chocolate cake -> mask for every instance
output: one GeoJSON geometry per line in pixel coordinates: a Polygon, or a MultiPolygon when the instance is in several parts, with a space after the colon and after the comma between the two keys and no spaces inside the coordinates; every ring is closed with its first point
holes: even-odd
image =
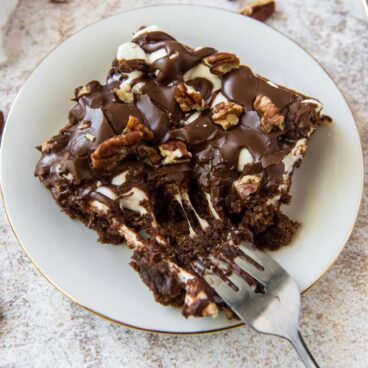
{"type": "Polygon", "coordinates": [[[67,125],[39,147],[42,154],[34,173],[50,191],[55,200],[71,218],[77,219],[98,233],[100,243],[120,244],[124,242],[133,250],[131,264],[154,294],[156,300],[163,304],[181,307],[185,316],[213,316],[227,307],[207,284],[194,264],[199,261],[208,266],[213,255],[231,258],[241,241],[249,241],[262,248],[276,249],[289,243],[299,225],[280,212],[280,206],[290,201],[289,190],[293,172],[303,159],[311,136],[323,119],[320,102],[274,83],[256,74],[247,65],[241,65],[236,55],[206,47],[194,49],[180,43],[156,26],[148,26],[136,32],[132,41],[121,45],[104,84],[94,80],[75,90],[75,106],[70,110],[67,125]]]}

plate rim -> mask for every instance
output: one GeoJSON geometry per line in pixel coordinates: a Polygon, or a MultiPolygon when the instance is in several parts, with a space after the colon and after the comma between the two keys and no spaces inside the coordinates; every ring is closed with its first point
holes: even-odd
{"type": "MultiPolygon", "coordinates": [[[[233,329],[247,325],[241,322],[235,325],[207,330],[191,332],[169,331],[148,329],[135,326],[107,316],[84,305],[58,285],[46,274],[32,257],[20,240],[10,219],[2,186],[2,182],[3,172],[1,163],[2,163],[3,144],[0,147],[0,194],[2,198],[3,206],[5,214],[11,229],[18,243],[31,262],[36,271],[48,281],[48,283],[68,299],[75,303],[90,313],[103,319],[113,323],[130,329],[156,334],[179,336],[212,334],[233,329]]],[[[364,189],[364,155],[359,130],[356,121],[355,115],[345,95],[341,90],[332,76],[322,64],[308,51],[301,45],[286,34],[272,27],[266,23],[260,22],[250,17],[247,17],[248,21],[257,22],[286,38],[297,46],[313,59],[326,74],[341,95],[353,119],[355,130],[357,134],[360,151],[360,167],[361,171],[360,186],[359,204],[356,209],[351,227],[349,229],[345,238],[334,256],[325,268],[321,271],[317,277],[300,295],[303,295],[313,288],[334,264],[349,240],[358,218],[362,205],[362,201],[364,189]]],[[[192,7],[208,9],[209,8],[230,13],[236,16],[244,17],[245,16],[232,10],[222,8],[217,6],[190,4],[152,4],[154,5],[136,7],[126,10],[122,10],[117,13],[95,21],[74,32],[68,37],[57,44],[37,63],[17,93],[8,114],[8,118],[11,115],[18,99],[24,88],[40,65],[59,47],[65,42],[79,33],[90,27],[92,27],[102,21],[127,13],[145,9],[163,7],[192,7]]],[[[5,124],[1,139],[6,135],[8,124],[5,124]]]]}

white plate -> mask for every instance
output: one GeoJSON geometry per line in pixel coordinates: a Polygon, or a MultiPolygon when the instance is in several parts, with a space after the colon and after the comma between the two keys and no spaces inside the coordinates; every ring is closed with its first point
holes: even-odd
{"type": "Polygon", "coordinates": [[[75,87],[97,78],[103,81],[119,44],[130,40],[132,33],[141,25],[157,24],[182,41],[193,46],[207,45],[238,54],[243,62],[249,65],[257,72],[277,82],[318,98],[324,103],[326,112],[335,119],[334,124],[320,129],[314,136],[307,156],[293,183],[294,202],[288,212],[304,224],[292,244],[272,254],[293,276],[303,291],[314,283],[338,255],[351,233],[358,211],[362,190],[362,155],[359,137],[351,112],[338,88],[318,63],[299,46],[284,36],[261,23],[236,14],[212,8],[188,6],[162,6],[141,9],[119,14],[88,27],[71,37],[54,50],[36,69],[19,93],[8,118],[2,144],[2,186],[8,216],[19,241],[40,271],[60,290],[81,305],[99,314],[129,326],[155,331],[185,333],[211,331],[227,328],[239,322],[230,322],[223,316],[216,318],[183,318],[178,310],[155,303],[151,293],[128,264],[131,252],[124,246],[117,247],[97,244],[95,233],[64,215],[53,201],[50,194],[33,176],[33,171],[40,154],[33,148],[53,134],[65,124],[68,111],[73,104],[69,101],[75,87]]]}

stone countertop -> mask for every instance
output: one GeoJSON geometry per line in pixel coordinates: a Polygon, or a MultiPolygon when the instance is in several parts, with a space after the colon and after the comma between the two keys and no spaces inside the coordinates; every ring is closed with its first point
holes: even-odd
{"type": "MultiPolygon", "coordinates": [[[[246,327],[210,335],[190,336],[166,336],[133,331],[109,322],[87,312],[55,290],[44,278],[39,276],[18,244],[8,223],[2,205],[0,208],[0,368],[47,367],[162,367],[302,367],[295,354],[286,342],[274,337],[261,336],[246,327]]],[[[367,367],[368,357],[368,250],[368,214],[367,195],[365,195],[358,220],[350,240],[334,265],[302,299],[301,331],[323,367],[367,367]]],[[[345,95],[354,113],[361,135],[366,159],[368,146],[368,20],[360,0],[343,1],[339,0],[278,0],[278,12],[267,22],[273,27],[290,36],[316,57],[332,76],[345,95]]],[[[173,1],[134,0],[70,0],[65,4],[56,4],[46,0],[21,0],[6,28],[4,38],[10,60],[0,68],[0,108],[6,116],[19,89],[34,68],[56,45],[86,25],[115,13],[136,7],[160,3],[173,3],[173,1]]],[[[204,4],[236,10],[243,1],[212,0],[175,1],[175,2],[204,4]]]]}

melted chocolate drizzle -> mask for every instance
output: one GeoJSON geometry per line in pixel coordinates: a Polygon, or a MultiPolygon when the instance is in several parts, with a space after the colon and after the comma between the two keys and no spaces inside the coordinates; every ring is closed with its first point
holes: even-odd
{"type": "MultiPolygon", "coordinates": [[[[234,246],[244,240],[254,241],[256,245],[278,247],[289,242],[298,225],[279,212],[279,204],[287,202],[287,192],[279,186],[287,184],[283,159],[302,137],[308,139],[312,129],[320,123],[320,117],[316,104],[303,102],[306,96],[272,84],[252,72],[248,66],[242,66],[223,75],[212,78],[205,58],[217,51],[212,48],[193,49],[176,41],[173,37],[163,32],[142,32],[133,41],[147,53],[137,52],[141,59],[125,60],[114,60],[105,85],[95,81],[87,84],[88,88],[77,89],[76,105],[70,110],[66,127],[41,146],[42,155],[34,173],[48,187],[59,204],[70,214],[99,232],[101,241],[117,244],[123,240],[120,225],[128,226],[138,237],[146,233],[144,249],[137,249],[133,260],[135,267],[141,267],[143,280],[148,277],[150,287],[167,305],[172,288],[176,305],[183,303],[185,293],[182,282],[173,289],[178,277],[161,260],[168,259],[193,274],[192,261],[199,257],[208,263],[210,254],[228,257],[236,250],[234,246]],[[152,140],[137,143],[121,150],[126,156],[114,165],[96,169],[92,167],[91,156],[100,144],[124,131],[131,115],[151,129],[154,136],[152,140]],[[260,119],[253,106],[258,94],[268,96],[284,117],[284,128],[267,133],[261,128],[260,119]],[[226,130],[212,120],[213,104],[224,99],[242,106],[243,112],[237,125],[226,130]],[[205,102],[202,111],[182,112],[174,96],[177,85],[184,82],[200,93],[205,102]],[[158,155],[160,144],[176,140],[184,142],[191,155],[189,162],[163,164],[158,155]],[[244,198],[237,190],[236,180],[247,174],[257,174],[261,184],[250,196],[244,198]],[[132,188],[140,191],[132,207],[125,208],[123,199],[132,188]],[[153,153],[156,162],[141,159],[139,151],[153,153]],[[248,160],[244,167],[239,167],[245,156],[248,160]],[[122,103],[117,95],[124,99],[132,103],[122,103]],[[249,152],[244,151],[239,163],[240,154],[245,147],[249,152]],[[123,93],[133,93],[125,99],[123,93]],[[88,91],[80,97],[79,91],[88,91]]],[[[201,298],[186,314],[200,315],[208,300],[201,298]]],[[[210,288],[203,283],[197,290],[213,294],[210,288]]],[[[215,302],[221,306],[221,299],[214,294],[215,302]]],[[[113,157],[107,154],[106,163],[113,157]]]]}
{"type": "MultiPolygon", "coordinates": [[[[242,148],[247,148],[255,159],[250,171],[265,168],[269,176],[280,177],[283,166],[281,162],[299,136],[300,130],[307,132],[313,122],[317,121],[315,106],[301,103],[303,96],[284,88],[271,85],[263,78],[256,75],[245,65],[222,76],[221,90],[214,91],[212,82],[200,76],[185,82],[201,93],[208,107],[191,123],[185,122],[189,115],[182,112],[174,97],[174,91],[177,84],[182,82],[185,72],[202,62],[204,58],[216,52],[216,49],[206,47],[195,50],[178,42],[168,34],[159,31],[141,34],[133,40],[148,54],[163,48],[167,54],[147,66],[143,60],[129,60],[125,63],[130,71],[135,68],[143,74],[131,82],[132,86],[142,82],[140,93],[135,95],[134,102],[130,104],[123,103],[115,96],[114,91],[127,77],[126,71],[120,69],[119,63],[115,60],[109,73],[108,82],[105,86],[95,82],[91,93],[78,99],[76,104],[69,113],[69,126],[53,138],[55,142],[51,152],[44,153],[36,169],[36,175],[47,172],[51,174],[49,180],[55,179],[59,180],[62,173],[69,171],[73,174],[76,182],[87,179],[99,177],[100,173],[93,170],[90,163],[90,155],[102,142],[123,131],[131,114],[147,124],[154,134],[153,146],[171,140],[179,140],[184,141],[193,156],[192,160],[198,174],[200,166],[210,164],[214,171],[224,169],[236,176],[239,155],[242,148]],[[226,131],[220,126],[213,123],[209,106],[220,92],[229,100],[243,106],[245,110],[240,122],[236,127],[226,131]],[[285,131],[266,133],[260,127],[260,118],[252,107],[257,94],[267,95],[285,116],[285,131]],[[80,128],[85,122],[86,128],[80,128]]],[[[172,165],[170,171],[174,170],[179,165],[172,165]]]]}
{"type": "Polygon", "coordinates": [[[222,93],[229,99],[237,102],[244,106],[248,110],[253,110],[253,103],[257,95],[261,94],[269,97],[274,104],[282,111],[286,106],[292,102],[293,93],[290,91],[280,87],[275,87],[269,84],[263,79],[253,74],[249,67],[243,65],[238,69],[232,71],[223,77],[222,84],[222,93]]]}
{"type": "Polygon", "coordinates": [[[149,33],[144,33],[133,40],[135,42],[146,52],[151,53],[160,49],[164,48],[167,54],[166,56],[158,59],[151,64],[150,69],[157,72],[156,81],[159,83],[165,83],[173,81],[183,81],[183,74],[203,59],[203,58],[212,54],[217,50],[207,47],[196,50],[194,50],[178,42],[170,36],[162,32],[151,32],[149,33]]]}

